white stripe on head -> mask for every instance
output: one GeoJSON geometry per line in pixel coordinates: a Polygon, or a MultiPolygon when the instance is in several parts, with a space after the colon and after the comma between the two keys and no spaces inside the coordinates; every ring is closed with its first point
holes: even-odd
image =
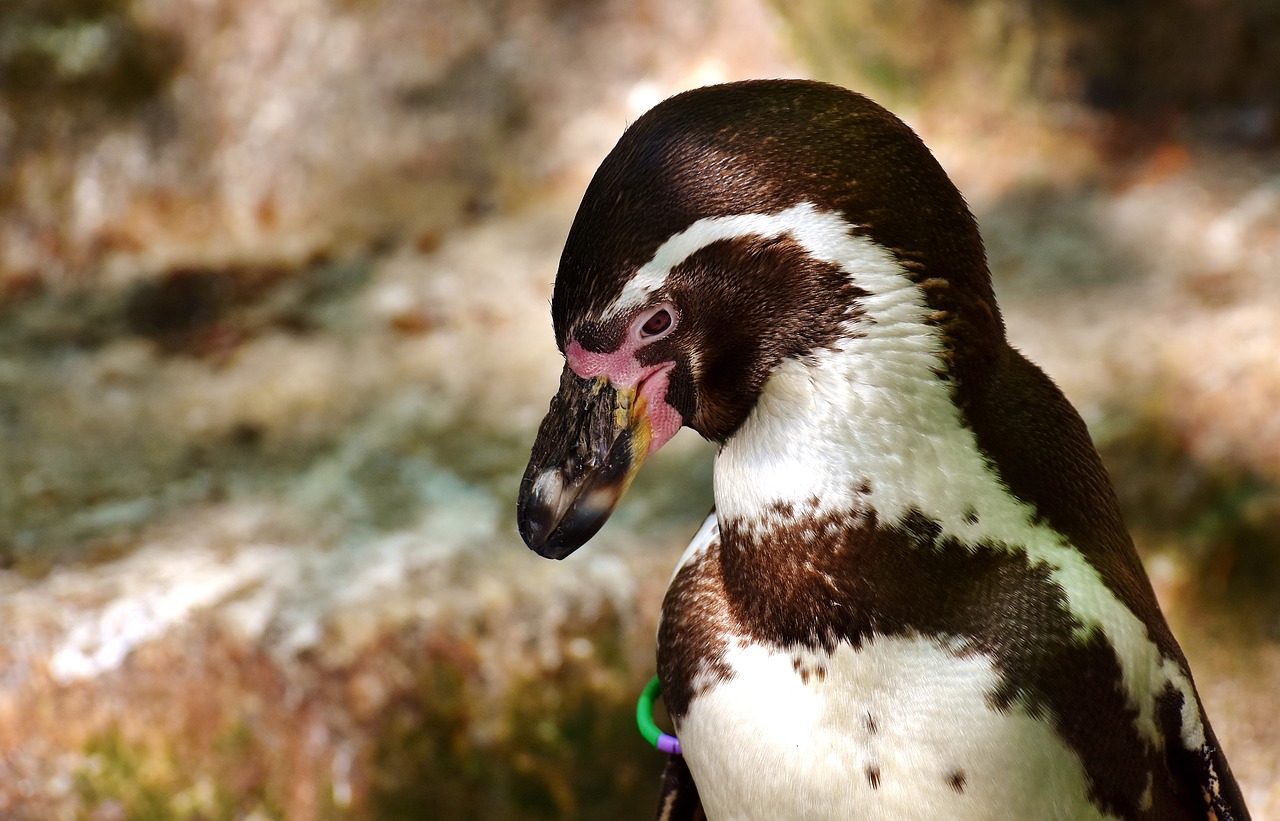
{"type": "MultiPolygon", "coordinates": [[[[804,202],[775,214],[743,214],[706,218],[695,222],[684,230],[668,238],[626,284],[618,298],[603,313],[602,318],[607,319],[645,304],[651,296],[664,286],[672,270],[699,251],[715,242],[749,236],[757,236],[764,239],[772,238],[784,233],[794,233],[797,227],[806,223],[812,215],[831,216],[819,213],[813,204],[804,202]]],[[[847,228],[847,224],[839,220],[842,231],[847,228]]]]}
{"type": "Polygon", "coordinates": [[[923,293],[892,253],[867,237],[856,235],[842,215],[802,203],[774,214],[745,214],[702,219],[667,240],[622,292],[607,315],[638,306],[664,285],[673,268],[710,243],[740,237],[789,235],[813,257],[839,267],[862,292],[859,317],[846,320],[847,334],[835,346],[782,362],[769,377],[749,417],[721,449],[715,466],[715,494],[719,521],[768,526],[768,511],[779,502],[801,512],[854,515],[870,506],[884,525],[893,526],[915,510],[939,524],[944,538],[1001,545],[1047,567],[1084,634],[1098,629],[1115,648],[1140,732],[1155,743],[1163,743],[1155,714],[1155,701],[1169,684],[1183,695],[1182,742],[1188,749],[1199,749],[1204,739],[1197,698],[1188,678],[1176,663],[1163,657],[1141,620],[1107,588],[1096,569],[1056,531],[1038,521],[1033,508],[1012,495],[988,461],[954,402],[948,381],[938,378],[944,342],[923,293]]]}

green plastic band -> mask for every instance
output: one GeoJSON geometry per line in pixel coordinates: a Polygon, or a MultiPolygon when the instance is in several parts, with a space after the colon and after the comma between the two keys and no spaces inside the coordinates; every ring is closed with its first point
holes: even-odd
{"type": "Polygon", "coordinates": [[[636,719],[641,735],[653,746],[660,751],[672,754],[681,754],[681,747],[677,738],[661,731],[654,722],[652,716],[654,703],[661,693],[661,684],[658,677],[654,676],[643,690],[637,703],[636,719]]]}

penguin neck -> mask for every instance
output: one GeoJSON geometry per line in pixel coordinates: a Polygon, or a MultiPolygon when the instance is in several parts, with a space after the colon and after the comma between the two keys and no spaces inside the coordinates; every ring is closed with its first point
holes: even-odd
{"type": "Polygon", "coordinates": [[[921,290],[901,271],[897,277],[887,277],[862,301],[860,319],[850,321],[847,335],[834,346],[782,362],[769,376],[749,417],[721,448],[715,465],[715,498],[722,527],[743,533],[755,533],[813,522],[873,516],[880,526],[892,527],[910,515],[923,515],[940,525],[947,536],[974,537],[974,520],[988,514],[1029,523],[1032,511],[1011,496],[983,454],[956,401],[954,383],[947,378],[946,341],[921,290]]]}

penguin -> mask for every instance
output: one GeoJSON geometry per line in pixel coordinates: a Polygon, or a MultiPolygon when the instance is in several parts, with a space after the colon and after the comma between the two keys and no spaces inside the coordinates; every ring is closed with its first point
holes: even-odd
{"type": "Polygon", "coordinates": [[[644,461],[686,425],[716,444],[713,511],[679,561],[661,607],[657,670],[683,755],[669,760],[659,800],[658,818],[751,821],[863,819],[1132,819],[1245,821],[1248,811],[1121,517],[1114,490],[1081,418],[1051,379],[1008,343],[978,227],[962,196],[922,141],[892,113],[856,92],[810,80],[729,82],[682,93],[657,105],[629,126],[587,186],[560,259],[551,308],[555,340],[566,361],[558,390],[536,435],[516,506],[519,531],[530,548],[545,557],[563,559],[600,530],[644,461]]]}

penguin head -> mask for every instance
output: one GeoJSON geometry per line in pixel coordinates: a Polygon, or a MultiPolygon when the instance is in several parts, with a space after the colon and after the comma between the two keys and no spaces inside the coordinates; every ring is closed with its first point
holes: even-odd
{"type": "Polygon", "coordinates": [[[977,226],[960,194],[919,138],[895,116],[863,96],[835,86],[807,81],[749,81],[697,89],[668,99],[637,119],[602,163],[585,194],[561,255],[551,310],[557,345],[566,358],[560,388],[538,433],[520,491],[518,521],[525,543],[544,556],[563,558],[598,532],[644,460],[684,425],[723,445],[741,429],[780,363],[812,357],[861,332],[872,303],[904,275],[924,292],[942,343],[940,376],[959,385],[981,379],[984,352],[1004,338],[977,226]]]}

